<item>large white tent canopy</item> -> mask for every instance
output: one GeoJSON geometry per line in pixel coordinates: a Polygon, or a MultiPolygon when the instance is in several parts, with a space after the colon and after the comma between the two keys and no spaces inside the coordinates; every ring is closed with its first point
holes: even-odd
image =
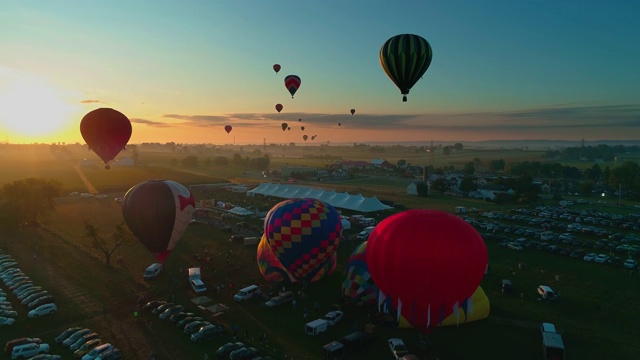
{"type": "Polygon", "coordinates": [[[271,183],[270,182],[261,184],[252,190],[247,191],[247,196],[252,196],[258,194],[288,199],[295,198],[315,198],[327,203],[337,208],[346,209],[361,212],[371,212],[391,209],[393,208],[380,202],[375,196],[366,198],[360,194],[353,195],[346,192],[342,193],[338,193],[332,190],[327,190],[296,185],[271,183]]]}

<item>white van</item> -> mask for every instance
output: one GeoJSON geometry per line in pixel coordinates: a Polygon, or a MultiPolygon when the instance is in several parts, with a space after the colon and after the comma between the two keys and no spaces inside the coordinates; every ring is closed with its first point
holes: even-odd
{"type": "Polygon", "coordinates": [[[457,206],[455,209],[455,213],[458,214],[466,214],[467,212],[467,211],[466,207],[461,206],[457,206]]]}
{"type": "Polygon", "coordinates": [[[12,349],[11,356],[11,360],[20,359],[27,359],[39,354],[49,353],[49,345],[45,343],[40,344],[34,343],[25,344],[16,346],[12,349]]]}
{"type": "Polygon", "coordinates": [[[370,234],[375,228],[375,226],[370,226],[366,228],[357,235],[357,239],[361,241],[366,241],[368,238],[370,234]]]}
{"type": "Polygon", "coordinates": [[[153,263],[146,269],[143,276],[145,280],[149,280],[159,275],[163,268],[162,264],[158,263],[153,263]]]}
{"type": "Polygon", "coordinates": [[[206,293],[207,289],[206,285],[205,285],[201,279],[193,279],[190,281],[190,285],[194,292],[199,295],[200,294],[206,293]]]}
{"type": "Polygon", "coordinates": [[[328,327],[329,323],[327,320],[323,319],[317,319],[315,320],[310,322],[306,324],[305,325],[305,332],[306,334],[314,336],[326,331],[328,327]]]}
{"type": "Polygon", "coordinates": [[[234,296],[234,300],[236,301],[240,301],[247,300],[253,297],[253,296],[261,294],[261,289],[256,285],[252,285],[239,290],[234,296]]]}

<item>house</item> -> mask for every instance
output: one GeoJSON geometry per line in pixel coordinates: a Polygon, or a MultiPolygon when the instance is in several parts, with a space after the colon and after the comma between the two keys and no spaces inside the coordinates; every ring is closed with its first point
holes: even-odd
{"type": "Polygon", "coordinates": [[[386,160],[382,159],[374,159],[370,161],[372,162],[371,163],[374,168],[387,170],[391,170],[395,168],[395,165],[392,164],[386,160]]]}
{"type": "Polygon", "coordinates": [[[371,164],[365,161],[339,161],[334,163],[329,167],[337,169],[349,169],[353,168],[360,169],[366,169],[371,167],[371,164]]]}

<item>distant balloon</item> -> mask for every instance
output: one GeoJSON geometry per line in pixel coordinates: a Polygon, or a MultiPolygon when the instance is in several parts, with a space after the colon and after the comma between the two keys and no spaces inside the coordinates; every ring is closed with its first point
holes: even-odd
{"type": "Polygon", "coordinates": [[[227,133],[230,133],[232,129],[232,126],[228,125],[226,125],[225,128],[224,128],[227,133]]]}
{"type": "Polygon", "coordinates": [[[176,182],[167,180],[150,180],[138,184],[127,191],[122,201],[122,213],[126,224],[139,241],[161,262],[165,261],[177,243],[188,226],[195,208],[195,198],[186,187],[176,182]]]}
{"type": "Polygon", "coordinates": [[[301,130],[304,131],[305,129],[304,125],[303,127],[302,125],[301,130]]]}
{"type": "Polygon", "coordinates": [[[273,70],[274,70],[276,74],[280,71],[281,67],[279,64],[274,64],[273,66],[273,70]]]}
{"type": "Polygon", "coordinates": [[[303,137],[304,141],[307,141],[308,137],[309,136],[305,135],[303,137]]]}
{"type": "Polygon", "coordinates": [[[281,126],[282,130],[285,131],[287,129],[288,125],[287,123],[282,123],[281,126]]]}
{"type": "Polygon", "coordinates": [[[417,35],[409,34],[401,34],[390,38],[381,47],[379,56],[381,65],[386,74],[395,84],[403,95],[403,102],[407,101],[407,95],[416,82],[424,75],[430,65],[432,58],[432,50],[429,43],[423,38],[417,35]]]}
{"type": "Polygon", "coordinates": [[[288,129],[290,132],[291,128],[292,127],[287,127],[287,131],[288,129]]]}
{"type": "Polygon", "coordinates": [[[277,104],[276,103],[275,108],[278,112],[281,112],[283,108],[283,105],[281,104],[277,104]]]}
{"type": "Polygon", "coordinates": [[[338,123],[339,126],[341,126],[341,123],[338,123]]]}
{"type": "Polygon", "coordinates": [[[356,110],[355,109],[351,109],[350,112],[353,116],[354,115],[356,110]]]}
{"type": "Polygon", "coordinates": [[[87,113],[82,119],[80,125],[80,130],[83,138],[91,150],[95,152],[103,161],[106,169],[110,168],[108,164],[120,151],[124,149],[130,138],[132,133],[132,127],[128,118],[123,114],[118,111],[111,108],[100,108],[87,113]]]}
{"type": "Polygon", "coordinates": [[[303,119],[299,118],[299,122],[303,121],[301,120],[303,119]]]}
{"type": "Polygon", "coordinates": [[[295,93],[296,93],[299,88],[301,84],[301,78],[296,75],[289,75],[285,77],[284,82],[285,86],[293,98],[295,93]]]}

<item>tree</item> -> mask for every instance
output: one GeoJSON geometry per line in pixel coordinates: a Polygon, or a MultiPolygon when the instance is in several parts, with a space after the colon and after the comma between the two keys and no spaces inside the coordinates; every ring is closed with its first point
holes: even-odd
{"type": "Polygon", "coordinates": [[[111,266],[111,259],[114,252],[126,242],[129,237],[128,231],[127,231],[123,222],[117,225],[110,237],[111,241],[104,238],[100,235],[98,228],[91,224],[86,219],[84,222],[85,236],[90,239],[91,243],[89,244],[90,248],[95,249],[103,254],[105,258],[105,262],[107,266],[111,266]]]}
{"type": "Polygon", "coordinates": [[[242,156],[238,153],[234,153],[233,156],[233,163],[236,165],[241,165],[243,161],[242,156]]]}
{"type": "Polygon", "coordinates": [[[475,166],[473,162],[469,162],[465,164],[462,171],[466,174],[469,175],[473,175],[475,171],[475,166]]]}
{"type": "Polygon", "coordinates": [[[428,195],[429,190],[428,185],[424,182],[418,182],[417,184],[416,182],[416,187],[417,193],[419,197],[427,197],[428,195]]]}
{"type": "Polygon", "coordinates": [[[451,146],[446,146],[442,148],[443,154],[446,155],[450,155],[452,148],[451,150],[451,146]]]}
{"type": "Polygon", "coordinates": [[[477,184],[474,178],[470,176],[465,176],[462,180],[459,187],[461,191],[465,193],[465,196],[470,192],[477,190],[477,184]]]}
{"type": "Polygon", "coordinates": [[[198,164],[198,157],[193,155],[191,155],[184,157],[182,160],[182,165],[185,167],[196,167],[198,164]]]}
{"type": "Polygon", "coordinates": [[[263,157],[259,157],[251,159],[251,163],[252,167],[256,168],[259,170],[264,170],[268,169],[270,162],[270,158],[267,156],[261,156],[263,157]]]}
{"type": "Polygon", "coordinates": [[[490,169],[493,171],[503,171],[505,167],[505,161],[502,159],[498,159],[500,160],[491,160],[490,165],[490,169]]]}
{"type": "Polygon", "coordinates": [[[228,165],[229,161],[228,158],[227,158],[223,156],[219,156],[215,158],[214,163],[216,165],[220,166],[224,166],[228,165]]]}
{"type": "Polygon", "coordinates": [[[47,213],[55,211],[55,207],[54,198],[60,196],[62,189],[62,185],[58,180],[39,178],[26,178],[28,179],[18,180],[4,185],[2,189],[2,194],[5,208],[11,209],[11,211],[19,223],[27,223],[37,227],[39,217],[47,213]]]}
{"type": "Polygon", "coordinates": [[[478,168],[482,163],[481,159],[477,157],[476,157],[472,160],[475,167],[478,168]]]}
{"type": "Polygon", "coordinates": [[[461,143],[455,143],[453,146],[454,151],[459,152],[457,151],[462,151],[463,149],[463,144],[461,143]]]}
{"type": "Polygon", "coordinates": [[[432,189],[438,191],[442,194],[450,189],[450,184],[442,177],[438,177],[438,178],[433,181],[432,180],[431,187],[432,189]]]}
{"type": "Polygon", "coordinates": [[[397,167],[399,167],[400,168],[405,166],[406,164],[406,160],[402,159],[401,159],[397,161],[397,167]]]}

